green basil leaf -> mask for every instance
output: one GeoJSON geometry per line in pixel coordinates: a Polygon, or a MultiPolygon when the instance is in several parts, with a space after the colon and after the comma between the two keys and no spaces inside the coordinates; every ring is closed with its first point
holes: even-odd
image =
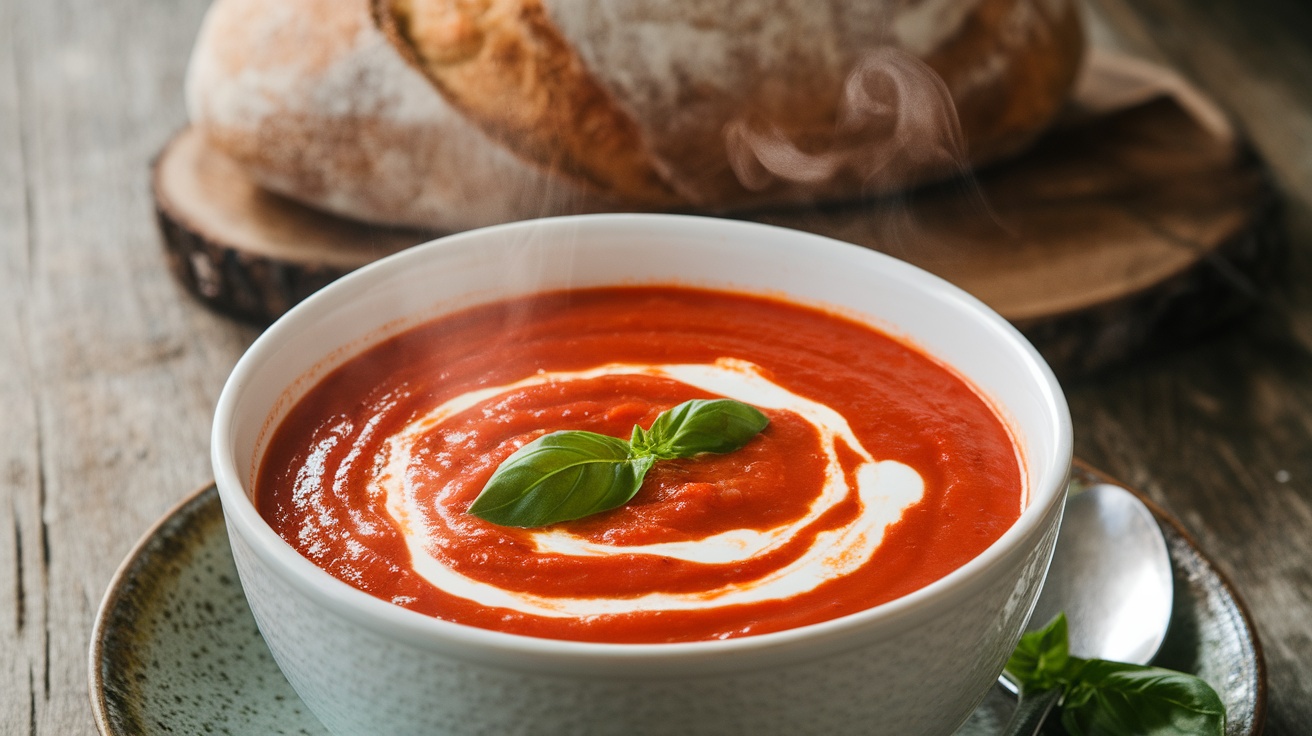
{"type": "Polygon", "coordinates": [[[1225,708],[1216,692],[1202,679],[1187,674],[1158,668],[1098,660],[1081,661],[1075,680],[1063,706],[1062,723],[1072,736],[1111,736],[1125,734],[1145,736],[1222,736],[1225,726],[1225,708]]]}
{"type": "Polygon", "coordinates": [[[585,431],[561,431],[545,435],[517,450],[501,464],[467,511],[489,522],[507,526],[534,527],[572,520],[618,507],[631,499],[638,491],[647,472],[657,460],[691,456],[705,452],[728,452],[739,448],[768,425],[768,418],[758,410],[734,400],[691,400],[658,415],[650,431],[634,425],[630,441],[585,431]]]}
{"type": "Polygon", "coordinates": [[[584,431],[561,431],[545,435],[523,446],[504,461],[467,511],[487,521],[506,526],[535,527],[576,519],[620,506],[630,500],[640,488],[643,478],[657,458],[651,457],[633,457],[629,442],[613,437],[584,431]]]}
{"type": "Polygon", "coordinates": [[[763,430],[769,423],[768,417],[756,408],[738,401],[727,399],[708,400],[700,399],[685,402],[659,415],[648,430],[644,432],[635,427],[634,440],[635,454],[651,454],[661,459],[685,458],[704,453],[726,453],[738,449],[763,430]]]}
{"type": "Polygon", "coordinates": [[[1066,680],[1071,662],[1068,647],[1068,625],[1064,613],[1060,613],[1042,629],[1024,635],[1004,668],[1023,689],[1040,690],[1056,687],[1066,680]]]}

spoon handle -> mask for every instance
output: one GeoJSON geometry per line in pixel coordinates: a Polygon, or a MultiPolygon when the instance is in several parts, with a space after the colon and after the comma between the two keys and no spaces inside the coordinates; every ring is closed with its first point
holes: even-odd
{"type": "Polygon", "coordinates": [[[1049,714],[1060,699],[1061,688],[1055,688],[1031,693],[1022,692],[1010,722],[1003,732],[1004,736],[1036,736],[1040,731],[1049,714]]]}

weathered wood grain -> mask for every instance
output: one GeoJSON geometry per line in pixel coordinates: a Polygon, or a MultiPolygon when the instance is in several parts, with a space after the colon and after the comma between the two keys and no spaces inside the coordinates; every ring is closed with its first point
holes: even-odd
{"type": "Polygon", "coordinates": [[[18,78],[22,59],[16,10],[11,3],[0,4],[0,410],[0,562],[0,652],[0,693],[0,723],[9,724],[16,733],[35,729],[37,700],[44,700],[46,615],[44,594],[44,529],[40,515],[41,497],[38,438],[27,335],[31,325],[27,308],[31,258],[27,220],[28,199],[18,78]]]}
{"type": "Polygon", "coordinates": [[[0,87],[14,100],[5,150],[19,165],[3,191],[6,204],[0,229],[5,238],[6,339],[4,405],[18,419],[4,428],[5,452],[20,452],[4,482],[14,487],[3,506],[6,558],[22,556],[20,577],[22,618],[16,657],[4,657],[5,723],[41,733],[69,734],[90,732],[86,649],[91,621],[112,572],[138,536],[167,506],[209,477],[206,447],[209,418],[222,379],[251,334],[247,330],[193,312],[167,279],[151,217],[146,164],[159,143],[184,122],[180,80],[204,2],[6,2],[6,73],[0,87]]]}
{"type": "Polygon", "coordinates": [[[1251,606],[1266,650],[1269,678],[1268,735],[1307,733],[1312,717],[1312,572],[1312,353],[1312,131],[1312,6],[1292,1],[1095,0],[1094,6],[1131,49],[1169,61],[1214,96],[1238,121],[1271,168],[1282,193],[1293,259],[1281,288],[1264,293],[1264,306],[1249,320],[1186,349],[1068,388],[1077,427],[1077,453],[1147,491],[1178,515],[1237,584],[1251,606]]]}

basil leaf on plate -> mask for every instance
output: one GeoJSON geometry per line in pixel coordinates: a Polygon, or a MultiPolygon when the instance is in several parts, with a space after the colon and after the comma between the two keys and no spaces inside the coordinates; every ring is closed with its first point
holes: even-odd
{"type": "Polygon", "coordinates": [[[561,431],[545,435],[523,446],[504,461],[467,511],[485,520],[506,526],[533,527],[576,519],[620,506],[636,494],[647,471],[656,460],[652,457],[633,458],[628,441],[584,431],[561,431]]]}
{"type": "Polygon", "coordinates": [[[472,515],[503,526],[537,527],[575,519],[615,508],[631,500],[640,488],[646,473],[658,460],[688,457],[707,452],[723,453],[738,449],[768,425],[768,417],[751,406],[729,399],[688,401],[660,414],[648,431],[635,424],[630,441],[586,431],[560,431],[547,434],[525,445],[504,460],[467,511],[472,515]]]}
{"type": "Polygon", "coordinates": [[[1070,661],[1068,646],[1068,625],[1064,613],[1060,613],[1044,628],[1024,635],[1004,668],[1022,688],[1028,690],[1041,690],[1056,687],[1065,679],[1070,661]]]}
{"type": "Polygon", "coordinates": [[[1145,736],[1223,736],[1225,724],[1225,708],[1218,695],[1205,681],[1193,676],[1165,669],[1099,660],[1083,661],[1066,696],[1062,716],[1062,724],[1072,736],[1111,736],[1117,734],[1136,734],[1145,736]]]}
{"type": "Polygon", "coordinates": [[[1223,736],[1226,716],[1225,708],[1219,696],[1206,681],[1192,675],[1165,669],[1096,659],[1083,659],[1069,655],[1068,626],[1064,614],[1058,614],[1045,628],[1023,636],[1005,669],[1025,690],[1062,690],[1061,720],[1066,732],[1072,736],[1223,736]]]}

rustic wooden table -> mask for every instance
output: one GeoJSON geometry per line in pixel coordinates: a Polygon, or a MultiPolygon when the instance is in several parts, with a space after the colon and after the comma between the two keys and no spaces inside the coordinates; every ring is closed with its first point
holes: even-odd
{"type": "MultiPolygon", "coordinates": [[[[227,373],[257,330],[204,310],[169,276],[153,219],[147,181],[151,156],[185,121],[182,87],[186,59],[207,0],[6,0],[0,6],[0,555],[0,732],[73,735],[95,731],[88,701],[87,646],[94,614],[116,566],[141,534],[169,507],[209,479],[208,434],[212,408],[227,373]]],[[[1261,286],[1261,305],[1244,319],[1193,343],[1067,385],[1077,431],[1076,454],[1142,490],[1178,517],[1236,584],[1254,614],[1270,668],[1267,734],[1306,734],[1312,721],[1312,414],[1312,79],[1312,6],[1297,0],[1097,0],[1097,12],[1125,46],[1173,65],[1211,93],[1233,114],[1269,163],[1282,196],[1291,252],[1287,284],[1261,286]]]]}

